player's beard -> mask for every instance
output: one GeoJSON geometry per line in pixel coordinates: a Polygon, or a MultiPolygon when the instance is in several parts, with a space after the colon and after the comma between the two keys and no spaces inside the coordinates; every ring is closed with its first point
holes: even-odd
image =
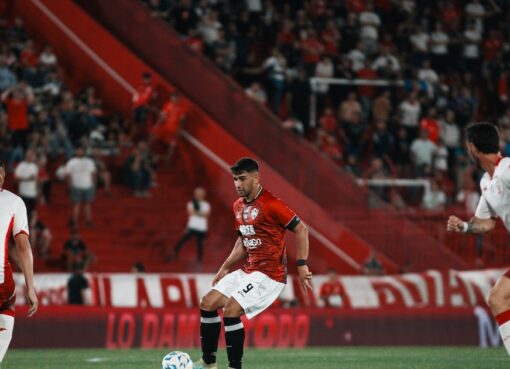
{"type": "Polygon", "coordinates": [[[470,150],[468,150],[468,154],[471,160],[477,169],[482,170],[480,169],[484,169],[481,166],[479,157],[475,156],[470,150]]]}

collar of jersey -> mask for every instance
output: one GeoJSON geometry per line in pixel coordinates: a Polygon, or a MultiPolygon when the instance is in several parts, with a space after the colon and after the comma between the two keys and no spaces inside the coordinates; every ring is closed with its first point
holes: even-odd
{"type": "Polygon", "coordinates": [[[263,188],[261,185],[256,195],[253,200],[252,200],[249,202],[248,202],[244,199],[243,201],[248,204],[248,203],[252,203],[253,202],[259,197],[262,192],[263,188]]]}

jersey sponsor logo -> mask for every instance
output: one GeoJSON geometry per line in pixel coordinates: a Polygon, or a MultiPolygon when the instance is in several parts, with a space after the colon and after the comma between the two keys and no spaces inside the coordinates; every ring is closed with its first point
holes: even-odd
{"type": "Polygon", "coordinates": [[[245,238],[244,240],[243,238],[243,244],[246,248],[251,250],[255,249],[262,244],[262,243],[261,239],[249,239],[245,238]]]}
{"type": "Polygon", "coordinates": [[[243,213],[243,218],[245,222],[249,221],[253,221],[256,219],[260,212],[258,208],[248,206],[244,208],[243,213]]]}
{"type": "Polygon", "coordinates": [[[240,225],[239,230],[243,236],[251,236],[256,234],[255,230],[253,225],[240,225]]]}

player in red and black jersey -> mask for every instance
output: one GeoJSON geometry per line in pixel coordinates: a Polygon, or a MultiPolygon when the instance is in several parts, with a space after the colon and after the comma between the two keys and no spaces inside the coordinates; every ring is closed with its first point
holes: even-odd
{"type": "Polygon", "coordinates": [[[304,290],[311,289],[310,281],[312,277],[307,265],[309,247],[307,227],[293,211],[286,206],[284,202],[263,188],[259,182],[259,167],[257,162],[250,158],[241,158],[231,169],[236,190],[240,198],[234,203],[233,208],[238,238],[230,255],[223,264],[213,280],[213,288],[202,299],[200,304],[201,314],[201,328],[202,358],[194,364],[194,368],[216,368],[216,354],[221,326],[221,320],[218,314],[218,309],[223,308],[226,342],[230,369],[241,369],[245,332],[240,317],[244,314],[250,319],[265,310],[278,298],[286,284],[287,265],[284,238],[287,229],[295,232],[297,245],[297,268],[301,284],[304,290]],[[240,269],[230,272],[231,267],[237,262],[246,258],[246,264],[240,269]]]}

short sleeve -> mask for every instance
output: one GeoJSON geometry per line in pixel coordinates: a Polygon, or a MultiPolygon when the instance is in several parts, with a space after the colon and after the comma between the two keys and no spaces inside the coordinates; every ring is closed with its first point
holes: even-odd
{"type": "Polygon", "coordinates": [[[96,166],[93,160],[89,159],[89,163],[90,171],[91,173],[95,173],[96,171],[96,166]]]}
{"type": "Polygon", "coordinates": [[[497,216],[497,215],[487,202],[483,195],[480,198],[478,205],[475,212],[475,216],[480,219],[489,219],[497,216]]]}
{"type": "Polygon", "coordinates": [[[276,200],[269,203],[269,208],[268,206],[269,213],[272,218],[277,221],[279,225],[290,230],[294,229],[300,221],[300,218],[285,204],[280,200],[276,200]]]}
{"type": "Polygon", "coordinates": [[[17,201],[16,208],[14,216],[13,231],[13,236],[15,237],[21,233],[29,235],[29,229],[27,215],[26,207],[22,199],[18,197],[17,201]]]}

